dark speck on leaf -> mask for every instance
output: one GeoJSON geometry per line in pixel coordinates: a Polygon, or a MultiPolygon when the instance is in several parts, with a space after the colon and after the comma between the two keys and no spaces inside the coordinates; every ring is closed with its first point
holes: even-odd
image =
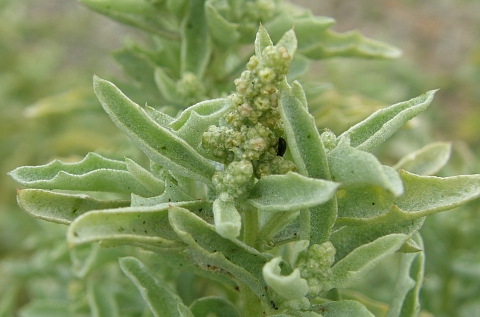
{"type": "Polygon", "coordinates": [[[285,153],[287,146],[285,139],[284,140],[281,136],[278,140],[277,156],[283,156],[285,153]]]}

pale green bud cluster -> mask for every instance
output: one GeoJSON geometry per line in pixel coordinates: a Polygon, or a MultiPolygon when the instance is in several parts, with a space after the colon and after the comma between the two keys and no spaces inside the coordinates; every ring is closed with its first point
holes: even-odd
{"type": "Polygon", "coordinates": [[[235,82],[237,92],[227,97],[233,104],[232,109],[223,116],[223,126],[212,126],[202,135],[202,147],[208,150],[221,162],[228,165],[224,171],[218,172],[214,177],[214,185],[219,193],[227,192],[235,197],[241,196],[249,186],[254,177],[260,178],[265,175],[276,174],[284,174],[295,169],[295,165],[291,162],[278,155],[279,137],[284,133],[278,109],[278,85],[286,76],[292,57],[284,47],[276,47],[271,45],[264,48],[260,58],[252,56],[247,64],[247,68],[235,82]],[[240,162],[244,164],[249,163],[253,173],[249,176],[234,174],[240,173],[237,167],[229,168],[232,164],[240,162]],[[237,182],[230,183],[229,179],[242,179],[246,182],[244,186],[237,182]],[[231,184],[238,186],[238,190],[234,189],[231,184]]]}
{"type": "Polygon", "coordinates": [[[196,75],[190,72],[185,72],[180,80],[176,84],[175,89],[178,96],[182,99],[185,104],[194,104],[202,100],[206,99],[206,89],[203,83],[199,79],[196,75]]]}
{"type": "Polygon", "coordinates": [[[215,187],[219,193],[221,193],[219,198],[223,201],[233,201],[233,198],[245,196],[254,184],[253,167],[249,160],[242,160],[240,161],[235,161],[228,165],[224,171],[219,171],[215,173],[212,180],[215,187]]]}
{"type": "Polygon", "coordinates": [[[309,296],[316,296],[322,292],[328,290],[330,277],[332,276],[332,271],[331,267],[334,263],[336,250],[335,249],[331,242],[326,242],[320,245],[316,244],[309,247],[308,251],[302,253],[298,258],[296,265],[299,269],[302,277],[306,280],[309,288],[308,293],[309,296]]]}

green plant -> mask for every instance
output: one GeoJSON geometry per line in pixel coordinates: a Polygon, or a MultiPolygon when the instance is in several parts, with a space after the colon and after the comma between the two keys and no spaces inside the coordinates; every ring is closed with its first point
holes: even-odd
{"type": "MultiPolygon", "coordinates": [[[[129,1],[112,2],[84,1],[98,10],[157,34],[158,54],[155,58],[135,47],[119,55],[131,71],[141,63],[153,76],[139,75],[139,86],[152,97],[171,106],[162,108],[140,107],[108,81],[94,77],[94,90],[104,109],[116,125],[148,157],[150,165],[148,169],[130,159],[114,160],[91,153],[78,163],[53,162],[43,166],[18,168],[10,173],[17,182],[29,188],[18,191],[18,202],[24,210],[38,218],[69,225],[67,239],[74,252],[83,245],[98,241],[103,246],[132,245],[148,251],[120,259],[120,267],[138,289],[155,316],[206,316],[211,313],[221,316],[372,316],[373,311],[390,316],[413,316],[419,313],[419,290],[423,280],[423,246],[418,231],[427,215],[456,207],[480,195],[480,175],[441,178],[432,176],[448,161],[450,146],[445,143],[434,143],[401,160],[393,167],[382,165],[371,152],[411,119],[427,108],[433,98],[434,91],[378,111],[338,136],[328,129],[320,133],[308,111],[307,101],[315,90],[306,93],[299,82],[292,80],[304,72],[310,59],[330,56],[355,55],[372,57],[397,55],[397,50],[357,35],[336,35],[327,30],[332,21],[307,14],[293,15],[273,1],[246,2],[247,11],[231,3],[216,1],[189,1],[143,2],[141,7],[129,1]],[[377,307],[357,294],[345,291],[379,263],[394,253],[399,253],[401,258],[397,279],[388,311],[377,307]],[[240,47],[265,18],[266,22],[256,33],[253,57],[234,59],[240,47]],[[205,291],[182,291],[181,282],[191,277],[193,271],[205,291]],[[234,82],[236,93],[225,96],[232,85],[226,80],[238,74],[241,63],[248,66],[234,82]],[[96,197],[65,192],[99,192],[96,197]],[[249,4],[270,9],[250,11],[249,4]],[[225,296],[208,296],[212,290],[225,296]],[[267,16],[250,16],[259,11],[267,16]],[[178,116],[174,112],[187,106],[178,116]],[[172,284],[176,286],[179,296],[173,291],[172,284]],[[151,19],[158,14],[165,19],[151,19]],[[180,36],[174,29],[180,25],[180,36]],[[159,62],[155,69],[152,60],[159,62]]],[[[102,292],[93,290],[91,310],[97,314],[116,304],[111,298],[102,299],[102,292]]]]}

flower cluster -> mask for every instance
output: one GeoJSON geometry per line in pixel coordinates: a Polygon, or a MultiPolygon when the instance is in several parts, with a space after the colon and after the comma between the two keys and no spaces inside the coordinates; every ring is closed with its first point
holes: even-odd
{"type": "Polygon", "coordinates": [[[329,280],[332,275],[332,271],[331,267],[334,263],[336,250],[335,249],[331,242],[326,242],[319,245],[315,244],[309,247],[308,251],[301,253],[296,264],[301,273],[301,277],[306,280],[309,288],[308,295],[313,297],[324,291],[328,290],[329,286],[329,280]]]}
{"type": "Polygon", "coordinates": [[[288,52],[286,48],[271,45],[264,48],[260,56],[252,56],[247,64],[247,68],[235,82],[236,92],[228,97],[233,105],[231,110],[224,115],[221,126],[212,126],[202,135],[202,147],[208,150],[221,162],[228,165],[224,171],[218,171],[214,178],[214,183],[218,193],[228,192],[233,197],[238,197],[244,194],[253,183],[254,177],[259,178],[266,175],[275,174],[284,174],[295,169],[293,162],[283,159],[283,150],[279,150],[279,140],[284,132],[278,109],[278,85],[286,76],[292,56],[288,52]],[[229,176],[225,175],[238,170],[238,168],[230,168],[230,164],[237,164],[242,161],[241,166],[251,166],[251,168],[242,168],[241,176],[236,174],[229,176]],[[246,180],[243,187],[235,181],[236,189],[224,183],[226,179],[241,179],[246,180]],[[245,176],[245,170],[251,170],[251,175],[245,176]]]}

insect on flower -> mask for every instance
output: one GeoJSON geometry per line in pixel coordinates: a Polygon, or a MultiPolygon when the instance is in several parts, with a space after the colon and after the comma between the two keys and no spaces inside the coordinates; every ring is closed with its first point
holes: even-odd
{"type": "Polygon", "coordinates": [[[286,145],[287,147],[286,140],[281,137],[279,137],[278,141],[277,156],[283,156],[286,150],[286,145]]]}

